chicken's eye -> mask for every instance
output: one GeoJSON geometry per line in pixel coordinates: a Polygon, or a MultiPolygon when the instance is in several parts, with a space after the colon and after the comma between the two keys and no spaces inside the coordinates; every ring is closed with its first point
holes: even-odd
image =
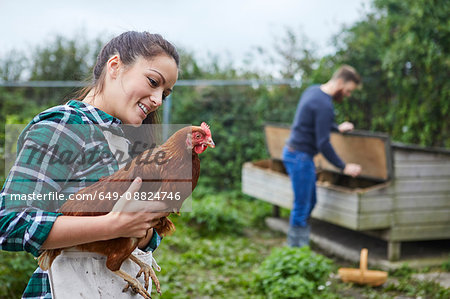
{"type": "Polygon", "coordinates": [[[201,135],[197,133],[195,136],[196,139],[198,139],[202,136],[201,135]]]}

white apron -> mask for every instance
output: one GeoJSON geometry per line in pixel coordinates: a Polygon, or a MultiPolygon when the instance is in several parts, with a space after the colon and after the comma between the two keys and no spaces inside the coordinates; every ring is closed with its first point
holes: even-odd
{"type": "MultiPolygon", "coordinates": [[[[57,299],[63,299],[82,298],[91,299],[98,298],[105,299],[109,298],[113,299],[118,298],[142,298],[142,296],[136,293],[130,288],[125,292],[121,292],[127,284],[124,279],[115,274],[106,267],[106,256],[95,253],[79,251],[73,247],[65,250],[56,258],[48,272],[51,288],[52,298],[57,299]]],[[[152,256],[152,252],[145,252],[137,249],[132,253],[141,260],[150,265],[157,271],[161,270],[152,256]]],[[[141,268],[137,264],[127,258],[120,268],[134,278],[141,268]]],[[[148,291],[151,295],[152,285],[153,281],[149,277],[149,286],[148,291]]],[[[144,287],[144,273],[138,280],[144,287]]]]}
{"type": "MultiPolygon", "coordinates": [[[[112,298],[142,298],[142,296],[133,292],[130,286],[127,292],[121,292],[128,283],[123,279],[115,274],[106,267],[106,256],[95,253],[78,251],[75,247],[71,247],[64,250],[53,262],[51,267],[48,271],[49,279],[53,299],[61,299],[84,298],[90,299],[97,298],[112,298]]],[[[104,134],[108,142],[111,151],[114,155],[117,150],[125,154],[119,169],[127,164],[123,162],[128,159],[128,143],[126,139],[106,131],[104,134]]],[[[157,271],[161,271],[152,255],[152,252],[143,252],[137,248],[132,254],[147,264],[153,267],[157,271]]],[[[128,273],[131,277],[135,277],[140,270],[140,266],[128,259],[123,262],[120,269],[128,273]]],[[[144,273],[138,279],[144,287],[144,273]]],[[[148,291],[151,295],[152,281],[149,277],[149,287],[148,291]]]]}

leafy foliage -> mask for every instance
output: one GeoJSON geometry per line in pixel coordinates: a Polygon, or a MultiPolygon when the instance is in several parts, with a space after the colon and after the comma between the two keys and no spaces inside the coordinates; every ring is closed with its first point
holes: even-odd
{"type": "Polygon", "coordinates": [[[392,283],[387,286],[384,291],[387,293],[396,292],[404,294],[407,296],[419,296],[425,298],[431,298],[442,299],[450,297],[450,290],[441,287],[438,283],[430,281],[425,281],[412,279],[408,277],[401,277],[398,283],[392,284],[392,283]]]}
{"type": "Polygon", "coordinates": [[[444,262],[441,266],[442,270],[449,272],[450,272],[450,254],[449,257],[446,262],[444,262]]]}
{"type": "Polygon", "coordinates": [[[186,123],[199,124],[203,121],[207,121],[211,128],[213,138],[216,144],[216,149],[207,151],[201,155],[202,167],[202,179],[205,184],[221,189],[236,189],[240,187],[241,167],[244,162],[263,158],[267,156],[263,132],[264,123],[268,121],[286,121],[293,117],[293,111],[283,106],[297,101],[295,91],[291,88],[281,87],[270,90],[266,87],[251,88],[235,86],[231,87],[211,87],[199,88],[194,92],[190,89],[177,89],[173,98],[172,123],[186,123]]]}
{"type": "Polygon", "coordinates": [[[450,5],[448,1],[442,0],[431,1],[419,0],[398,1],[392,0],[375,0],[372,11],[363,20],[348,28],[335,38],[339,50],[334,57],[325,57],[323,64],[352,64],[363,76],[363,89],[351,100],[337,108],[339,112],[338,118],[343,119],[343,115],[351,115],[357,127],[372,130],[384,131],[390,133],[396,141],[432,146],[450,147],[450,122],[448,118],[450,103],[450,83],[447,78],[450,74],[450,58],[449,54],[450,34],[450,24],[448,20],[450,5]]]}
{"type": "Polygon", "coordinates": [[[322,256],[312,252],[309,247],[295,248],[286,247],[284,248],[278,248],[273,251],[260,266],[255,275],[255,281],[257,288],[262,290],[269,298],[316,298],[321,292],[326,293],[324,286],[327,279],[332,269],[332,261],[322,256]]]}
{"type": "Polygon", "coordinates": [[[23,252],[1,252],[0,257],[0,298],[19,298],[23,292],[31,275],[37,267],[37,263],[30,254],[23,252]]]}
{"type": "Polygon", "coordinates": [[[192,212],[185,213],[185,218],[189,219],[191,223],[195,223],[206,233],[216,233],[220,232],[225,233],[241,233],[244,224],[242,219],[239,216],[236,209],[231,208],[225,194],[218,195],[210,194],[202,199],[194,202],[192,212]]]}

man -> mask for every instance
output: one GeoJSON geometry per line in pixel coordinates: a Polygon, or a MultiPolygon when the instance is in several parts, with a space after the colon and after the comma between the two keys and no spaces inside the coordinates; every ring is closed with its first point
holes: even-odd
{"type": "Polygon", "coordinates": [[[338,69],[326,84],[309,86],[301,96],[291,130],[290,136],[283,150],[283,162],[292,182],[294,194],[294,202],[290,217],[290,225],[287,240],[289,246],[301,247],[309,244],[309,226],[307,221],[316,203],[316,176],[313,158],[319,151],[330,162],[341,170],[345,175],[356,176],[362,171],[360,165],[350,163],[346,165],[334,151],[329,139],[331,130],[343,132],[353,130],[354,126],[349,122],[345,122],[337,126],[334,122],[334,109],[332,100],[340,102],[346,97],[350,96],[353,90],[357,88],[361,80],[359,75],[353,67],[345,65],[338,69]]]}

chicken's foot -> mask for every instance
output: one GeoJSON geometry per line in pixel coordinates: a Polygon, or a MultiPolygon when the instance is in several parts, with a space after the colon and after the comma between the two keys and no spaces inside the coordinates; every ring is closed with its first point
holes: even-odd
{"type": "Polygon", "coordinates": [[[126,292],[131,285],[132,290],[137,293],[138,293],[144,297],[146,299],[151,299],[151,295],[148,292],[141,284],[136,278],[134,278],[127,273],[120,269],[112,272],[114,273],[122,278],[128,283],[126,287],[123,290],[123,292],[126,292]]]}
{"type": "Polygon", "coordinates": [[[149,275],[153,281],[154,282],[156,287],[156,291],[161,295],[161,293],[160,284],[155,272],[151,266],[142,261],[138,258],[132,254],[131,254],[129,258],[141,267],[140,271],[137,273],[136,278],[140,277],[144,272],[145,288],[147,290],[148,290],[149,284],[149,275]]]}

